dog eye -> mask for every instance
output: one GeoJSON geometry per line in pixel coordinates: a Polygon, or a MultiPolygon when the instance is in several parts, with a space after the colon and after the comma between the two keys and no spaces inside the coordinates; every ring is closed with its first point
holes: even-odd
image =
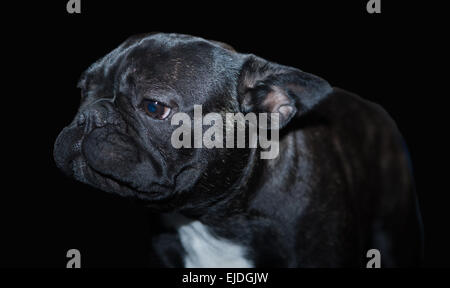
{"type": "Polygon", "coordinates": [[[143,100],[143,107],[145,111],[149,116],[153,118],[162,120],[166,119],[169,115],[171,111],[171,108],[164,105],[156,101],[147,100],[143,100]]]}

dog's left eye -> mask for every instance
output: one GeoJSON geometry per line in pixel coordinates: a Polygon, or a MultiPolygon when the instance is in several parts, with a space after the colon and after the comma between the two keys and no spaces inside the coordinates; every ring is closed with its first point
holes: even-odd
{"type": "Polygon", "coordinates": [[[164,105],[156,101],[148,100],[144,100],[143,102],[143,106],[144,110],[147,114],[148,115],[153,118],[162,120],[166,119],[169,115],[171,111],[171,108],[164,105]]]}

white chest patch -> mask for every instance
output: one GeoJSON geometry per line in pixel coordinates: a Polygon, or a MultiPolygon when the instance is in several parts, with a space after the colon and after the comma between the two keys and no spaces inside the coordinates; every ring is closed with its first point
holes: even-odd
{"type": "Polygon", "coordinates": [[[245,248],[228,240],[218,238],[210,233],[207,227],[198,221],[191,221],[179,226],[177,230],[182,244],[186,252],[184,263],[186,268],[252,268],[253,266],[252,262],[244,257],[246,253],[245,248]]]}

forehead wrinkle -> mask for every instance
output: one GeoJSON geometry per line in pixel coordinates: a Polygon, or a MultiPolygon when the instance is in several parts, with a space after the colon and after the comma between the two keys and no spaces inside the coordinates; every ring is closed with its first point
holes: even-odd
{"type": "MultiPolygon", "coordinates": [[[[133,80],[136,85],[136,93],[154,92],[150,94],[161,93],[173,93],[183,98],[188,96],[194,104],[204,104],[205,97],[203,95],[215,94],[219,91],[234,96],[227,83],[232,83],[238,72],[235,61],[237,56],[200,38],[188,39],[179,39],[174,36],[160,35],[156,34],[138,41],[127,47],[123,54],[129,52],[126,59],[130,60],[128,66],[120,77],[120,92],[126,92],[125,86],[133,80]]],[[[123,63],[128,61],[120,61],[123,63]]]]}

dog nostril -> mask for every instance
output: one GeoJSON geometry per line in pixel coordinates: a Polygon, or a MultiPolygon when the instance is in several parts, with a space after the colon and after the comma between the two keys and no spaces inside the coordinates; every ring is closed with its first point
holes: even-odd
{"type": "Polygon", "coordinates": [[[85,117],[84,113],[81,113],[77,120],[77,125],[80,126],[84,125],[84,124],[86,121],[86,115],[85,117]]]}

